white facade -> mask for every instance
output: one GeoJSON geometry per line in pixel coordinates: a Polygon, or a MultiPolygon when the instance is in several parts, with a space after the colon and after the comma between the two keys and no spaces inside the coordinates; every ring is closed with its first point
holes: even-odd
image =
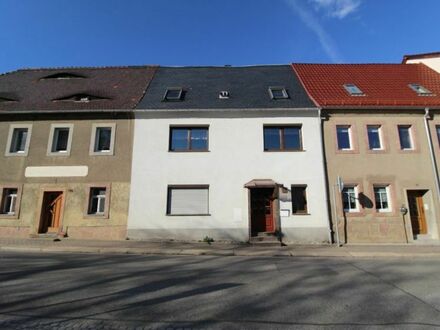
{"type": "Polygon", "coordinates": [[[436,57],[432,57],[424,58],[423,57],[419,58],[410,59],[406,61],[406,64],[422,63],[434,70],[440,73],[440,55],[436,57]]]}
{"type": "Polygon", "coordinates": [[[200,240],[207,236],[220,240],[249,241],[249,202],[248,189],[243,186],[252,179],[271,179],[289,188],[295,184],[307,185],[308,215],[292,215],[291,202],[280,202],[281,213],[290,216],[281,216],[281,229],[285,242],[329,242],[329,231],[325,181],[318,111],[311,109],[302,111],[288,110],[276,110],[250,111],[236,109],[229,111],[170,111],[144,110],[136,112],[133,153],[130,204],[128,226],[128,237],[134,239],[159,239],[200,240]],[[171,216],[166,214],[167,206],[167,190],[169,185],[209,185],[209,216],[171,216]],[[266,123],[283,125],[298,124],[302,125],[302,138],[304,151],[290,152],[265,152],[263,145],[263,127],[266,123]],[[209,125],[209,152],[169,152],[170,127],[175,125],[209,125]]]}

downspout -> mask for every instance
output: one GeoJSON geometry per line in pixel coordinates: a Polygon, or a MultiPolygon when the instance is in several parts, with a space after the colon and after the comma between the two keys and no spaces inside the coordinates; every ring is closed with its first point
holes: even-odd
{"type": "Polygon", "coordinates": [[[329,188],[327,184],[328,182],[328,176],[326,162],[326,158],[324,141],[323,132],[323,125],[324,118],[321,116],[322,110],[321,108],[318,108],[319,132],[319,136],[321,144],[322,165],[324,186],[325,200],[325,209],[327,215],[328,235],[329,244],[333,244],[332,235],[332,227],[330,218],[329,197],[329,188]]]}
{"type": "Polygon", "coordinates": [[[430,153],[431,162],[433,170],[435,176],[435,180],[437,193],[438,198],[440,199],[440,186],[439,175],[436,160],[432,141],[431,132],[430,132],[428,120],[430,119],[430,109],[425,107],[424,124],[427,138],[429,147],[430,153]]]}

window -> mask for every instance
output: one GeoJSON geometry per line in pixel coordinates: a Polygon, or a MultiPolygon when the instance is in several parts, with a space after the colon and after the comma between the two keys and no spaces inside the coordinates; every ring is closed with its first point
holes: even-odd
{"type": "Polygon", "coordinates": [[[209,186],[174,186],[172,187],[168,187],[167,212],[167,215],[209,215],[209,186]]]}
{"type": "Polygon", "coordinates": [[[287,151],[302,150],[301,126],[264,126],[264,151],[287,151]]]}
{"type": "Polygon", "coordinates": [[[49,138],[48,155],[57,155],[68,156],[70,153],[72,138],[73,124],[52,124],[49,138]]]}
{"type": "Polygon", "coordinates": [[[356,212],[360,209],[358,209],[357,192],[357,188],[356,186],[353,186],[349,187],[345,187],[342,192],[342,198],[344,211],[349,212],[356,212]]]}
{"type": "Polygon", "coordinates": [[[1,214],[11,216],[16,215],[17,203],[18,189],[16,188],[3,188],[2,192],[1,209],[1,214]]]}
{"type": "Polygon", "coordinates": [[[352,96],[365,96],[365,94],[361,91],[359,87],[358,87],[354,84],[344,84],[343,86],[348,93],[352,96]]]}
{"type": "Polygon", "coordinates": [[[381,126],[375,125],[368,125],[367,128],[368,139],[369,147],[370,150],[378,150],[382,149],[381,132],[381,126]]]}
{"type": "Polygon", "coordinates": [[[434,94],[429,90],[423,86],[419,84],[414,83],[407,85],[420,96],[434,96],[434,94]]]}
{"type": "Polygon", "coordinates": [[[304,185],[302,186],[292,186],[291,188],[292,202],[292,214],[307,214],[308,210],[307,209],[307,205],[306,188],[308,188],[304,185]]]}
{"type": "Polygon", "coordinates": [[[440,127],[438,124],[436,127],[436,130],[437,138],[440,146],[440,127]]]}
{"type": "Polygon", "coordinates": [[[283,87],[269,87],[269,92],[271,99],[285,99],[289,98],[289,96],[285,88],[283,87]]]}
{"type": "Polygon", "coordinates": [[[25,125],[21,124],[12,124],[9,129],[8,140],[6,145],[6,149],[5,156],[26,156],[28,153],[30,138],[32,127],[33,126],[29,124],[25,125]]]}
{"type": "Polygon", "coordinates": [[[165,93],[163,99],[163,101],[179,101],[183,99],[183,89],[178,87],[174,88],[168,88],[165,93]]]}
{"type": "Polygon", "coordinates": [[[337,133],[337,139],[338,149],[341,150],[350,150],[352,149],[351,142],[351,126],[345,125],[339,125],[336,127],[337,133]]]}
{"type": "Polygon", "coordinates": [[[219,94],[219,99],[229,99],[230,95],[228,91],[220,91],[219,94]]]}
{"type": "Polygon", "coordinates": [[[40,78],[40,80],[51,79],[56,79],[60,80],[69,79],[78,79],[85,78],[85,76],[79,74],[67,72],[61,72],[53,74],[40,78]]]}
{"type": "Polygon", "coordinates": [[[409,125],[399,125],[398,128],[400,146],[402,150],[412,150],[413,148],[413,143],[411,135],[411,126],[409,125]]]}
{"type": "Polygon", "coordinates": [[[389,187],[387,186],[376,186],[374,187],[374,191],[376,210],[379,212],[388,212],[390,211],[389,198],[389,187]]]}
{"type": "Polygon", "coordinates": [[[170,127],[170,142],[169,151],[208,151],[208,127],[170,127]]]}
{"type": "Polygon", "coordinates": [[[90,215],[105,215],[106,211],[106,207],[107,187],[92,187],[91,189],[90,187],[89,201],[88,212],[86,212],[90,215]]]}
{"type": "Polygon", "coordinates": [[[115,135],[114,133],[116,125],[114,124],[103,124],[93,124],[92,128],[92,132],[90,150],[90,155],[114,155],[114,143],[115,135]]]}
{"type": "Polygon", "coordinates": [[[55,102],[59,101],[63,101],[79,103],[87,103],[92,101],[101,100],[108,100],[109,98],[107,97],[95,95],[85,94],[73,94],[75,95],[71,95],[56,99],[51,100],[55,102]]]}

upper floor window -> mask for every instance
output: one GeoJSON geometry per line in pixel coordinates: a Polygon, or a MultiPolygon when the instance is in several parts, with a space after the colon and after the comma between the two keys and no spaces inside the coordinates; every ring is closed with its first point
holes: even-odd
{"type": "Polygon", "coordinates": [[[11,125],[9,130],[8,141],[6,147],[6,151],[5,155],[10,156],[27,156],[30,140],[30,136],[32,125],[11,125]]]}
{"type": "Polygon", "coordinates": [[[338,125],[337,127],[336,125],[337,137],[337,145],[339,150],[352,150],[352,149],[351,126],[347,125],[338,125]]]}
{"type": "Polygon", "coordinates": [[[94,124],[92,127],[92,133],[90,149],[90,155],[113,155],[114,151],[114,143],[115,135],[114,133],[116,125],[114,124],[94,124]]]}
{"type": "Polygon", "coordinates": [[[376,210],[379,212],[389,212],[390,210],[389,197],[389,187],[387,186],[376,186],[374,187],[374,191],[376,210]]]}
{"type": "Polygon", "coordinates": [[[358,212],[359,210],[358,201],[358,197],[357,186],[348,186],[343,189],[342,194],[342,198],[344,211],[349,212],[358,212]]]}
{"type": "Polygon", "coordinates": [[[379,150],[383,149],[382,143],[381,130],[381,126],[377,125],[368,125],[367,128],[368,139],[369,147],[370,150],[379,150]]]}
{"type": "Polygon", "coordinates": [[[183,90],[182,88],[178,87],[175,87],[171,88],[167,88],[163,98],[163,101],[178,101],[182,100],[184,95],[183,90]]]}
{"type": "Polygon", "coordinates": [[[289,98],[289,96],[285,88],[283,87],[269,87],[269,94],[272,100],[273,99],[285,99],[289,98]]]}
{"type": "Polygon", "coordinates": [[[18,189],[16,188],[3,188],[2,191],[2,195],[0,208],[1,214],[5,215],[12,216],[16,214],[17,204],[18,189]]]}
{"type": "Polygon", "coordinates": [[[436,125],[436,130],[437,138],[440,146],[440,125],[436,125]]]}
{"type": "Polygon", "coordinates": [[[301,126],[264,126],[264,151],[289,151],[302,150],[302,145],[301,126]]]}
{"type": "Polygon", "coordinates": [[[48,155],[69,155],[71,146],[72,138],[73,124],[52,124],[49,140],[48,155]]]}
{"type": "Polygon", "coordinates": [[[410,150],[414,149],[413,144],[412,134],[410,125],[399,125],[398,128],[400,146],[402,150],[410,150]]]}
{"type": "Polygon", "coordinates": [[[208,127],[170,127],[170,140],[169,151],[208,151],[208,127]]]}
{"type": "Polygon", "coordinates": [[[363,96],[365,95],[359,87],[354,84],[348,83],[350,84],[344,84],[343,86],[348,93],[352,96],[363,96]]]}
{"type": "Polygon", "coordinates": [[[433,96],[434,94],[429,90],[423,86],[419,84],[414,83],[410,83],[412,84],[407,85],[420,96],[433,96]]]}

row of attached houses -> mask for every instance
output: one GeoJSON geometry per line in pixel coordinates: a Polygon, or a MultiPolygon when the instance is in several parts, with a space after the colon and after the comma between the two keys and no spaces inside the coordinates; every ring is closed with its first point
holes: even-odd
{"type": "Polygon", "coordinates": [[[154,66],[87,68],[25,69],[0,75],[0,149],[5,150],[0,155],[0,237],[32,237],[63,236],[85,239],[157,239],[200,240],[207,236],[216,240],[253,241],[279,240],[286,243],[354,242],[398,243],[439,241],[440,219],[440,191],[437,160],[440,156],[440,74],[423,62],[435,58],[436,54],[406,57],[403,64],[300,64],[240,67],[159,67],[154,66]]]}

